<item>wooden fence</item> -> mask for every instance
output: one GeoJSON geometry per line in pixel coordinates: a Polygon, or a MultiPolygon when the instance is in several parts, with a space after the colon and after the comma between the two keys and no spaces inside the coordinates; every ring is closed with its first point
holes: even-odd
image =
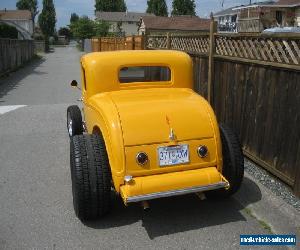
{"type": "MultiPolygon", "coordinates": [[[[300,35],[296,36],[297,35],[265,35],[243,34],[245,35],[237,34],[226,34],[214,33],[214,41],[215,47],[213,48],[214,56],[223,56],[251,60],[269,63],[273,66],[292,68],[299,69],[300,63],[300,35]],[[298,67],[290,67],[287,65],[294,65],[298,67]]],[[[206,54],[208,55],[210,47],[210,38],[209,34],[201,34],[203,35],[193,36],[148,36],[146,40],[146,49],[170,49],[181,50],[193,54],[206,54]]]]}
{"type": "Polygon", "coordinates": [[[187,52],[193,57],[194,67],[195,90],[207,98],[211,102],[219,121],[228,124],[239,134],[245,155],[284,181],[292,187],[297,195],[300,195],[300,36],[284,34],[280,35],[221,34],[215,32],[216,24],[212,22],[210,34],[204,34],[196,36],[177,36],[173,35],[157,36],[149,36],[145,38],[145,49],[175,49],[187,52]]]}
{"type": "Polygon", "coordinates": [[[142,36],[131,36],[127,37],[107,37],[95,38],[91,39],[91,43],[92,51],[94,52],[101,51],[105,51],[126,50],[137,50],[144,49],[144,37],[142,36]]]}
{"type": "Polygon", "coordinates": [[[34,49],[35,53],[41,52],[44,53],[46,52],[45,47],[45,41],[43,40],[35,40],[34,43],[34,49]]]}
{"type": "Polygon", "coordinates": [[[203,33],[203,34],[195,36],[181,36],[183,35],[177,36],[171,35],[161,36],[163,35],[157,36],[147,36],[146,38],[145,45],[146,49],[168,49],[181,50],[190,53],[208,54],[209,50],[209,34],[203,33]]]}
{"type": "Polygon", "coordinates": [[[4,39],[0,39],[0,75],[4,74],[4,73],[12,71],[16,69],[22,65],[26,62],[33,58],[34,54],[34,44],[32,40],[18,40],[4,39]]]}

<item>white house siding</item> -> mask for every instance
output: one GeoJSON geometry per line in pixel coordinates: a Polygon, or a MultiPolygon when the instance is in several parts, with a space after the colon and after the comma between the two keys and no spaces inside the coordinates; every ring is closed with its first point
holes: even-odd
{"type": "MultiPolygon", "coordinates": [[[[122,24],[121,28],[124,33],[125,31],[125,35],[127,36],[133,35],[137,35],[138,33],[138,23],[136,22],[122,22],[122,24]]],[[[118,22],[109,22],[110,24],[110,32],[117,32],[117,26],[118,22]]]]}
{"type": "Polygon", "coordinates": [[[31,34],[33,34],[33,22],[30,20],[14,20],[14,22],[26,30],[31,34]]]}
{"type": "Polygon", "coordinates": [[[144,21],[142,19],[142,21],[139,28],[138,29],[138,35],[144,35],[146,31],[146,29],[144,21]]]}
{"type": "Polygon", "coordinates": [[[122,25],[122,31],[124,31],[126,35],[137,35],[138,33],[138,23],[136,22],[123,22],[122,25]]]}
{"type": "Polygon", "coordinates": [[[110,22],[109,21],[110,27],[109,31],[112,32],[117,32],[117,22],[110,22]]]}
{"type": "Polygon", "coordinates": [[[10,22],[24,29],[25,30],[31,35],[33,34],[33,22],[30,20],[23,20],[17,19],[19,20],[13,19],[5,19],[4,21],[10,22]]]}
{"type": "Polygon", "coordinates": [[[231,23],[232,21],[232,15],[228,15],[224,16],[220,16],[218,19],[218,23],[222,25],[225,25],[227,23],[231,23]]]}

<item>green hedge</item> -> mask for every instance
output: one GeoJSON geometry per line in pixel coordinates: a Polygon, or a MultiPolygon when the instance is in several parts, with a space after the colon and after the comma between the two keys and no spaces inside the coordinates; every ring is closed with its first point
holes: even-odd
{"type": "Polygon", "coordinates": [[[0,38],[7,38],[14,39],[18,39],[18,32],[16,28],[3,23],[0,23],[0,38]]]}

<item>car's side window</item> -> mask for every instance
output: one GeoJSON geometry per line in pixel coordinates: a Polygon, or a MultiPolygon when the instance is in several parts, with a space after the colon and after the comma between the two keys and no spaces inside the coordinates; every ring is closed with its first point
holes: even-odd
{"type": "Polygon", "coordinates": [[[124,67],[120,70],[119,75],[119,79],[120,83],[124,83],[143,82],[161,82],[170,81],[171,79],[171,69],[165,66],[135,66],[133,67],[124,67]]]}

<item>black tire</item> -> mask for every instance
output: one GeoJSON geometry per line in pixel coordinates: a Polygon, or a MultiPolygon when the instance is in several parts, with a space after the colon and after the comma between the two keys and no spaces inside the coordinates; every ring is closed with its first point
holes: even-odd
{"type": "Polygon", "coordinates": [[[70,143],[70,161],[72,185],[73,201],[74,209],[76,214],[80,220],[90,220],[99,218],[106,214],[110,210],[111,202],[111,175],[109,163],[104,141],[103,138],[98,135],[78,135],[71,138],[70,143]]]}
{"type": "Polygon", "coordinates": [[[220,125],[220,132],[222,144],[223,165],[223,169],[222,173],[224,177],[228,180],[230,184],[230,188],[226,190],[227,189],[220,189],[207,192],[207,196],[210,197],[224,198],[228,197],[232,195],[238,191],[241,185],[243,179],[244,173],[244,159],[242,151],[241,145],[237,136],[228,126],[224,125],[220,125]]]}
{"type": "Polygon", "coordinates": [[[69,137],[71,137],[77,135],[81,135],[83,132],[83,125],[81,112],[79,107],[75,105],[71,106],[69,106],[67,110],[67,126],[69,137]]]}

